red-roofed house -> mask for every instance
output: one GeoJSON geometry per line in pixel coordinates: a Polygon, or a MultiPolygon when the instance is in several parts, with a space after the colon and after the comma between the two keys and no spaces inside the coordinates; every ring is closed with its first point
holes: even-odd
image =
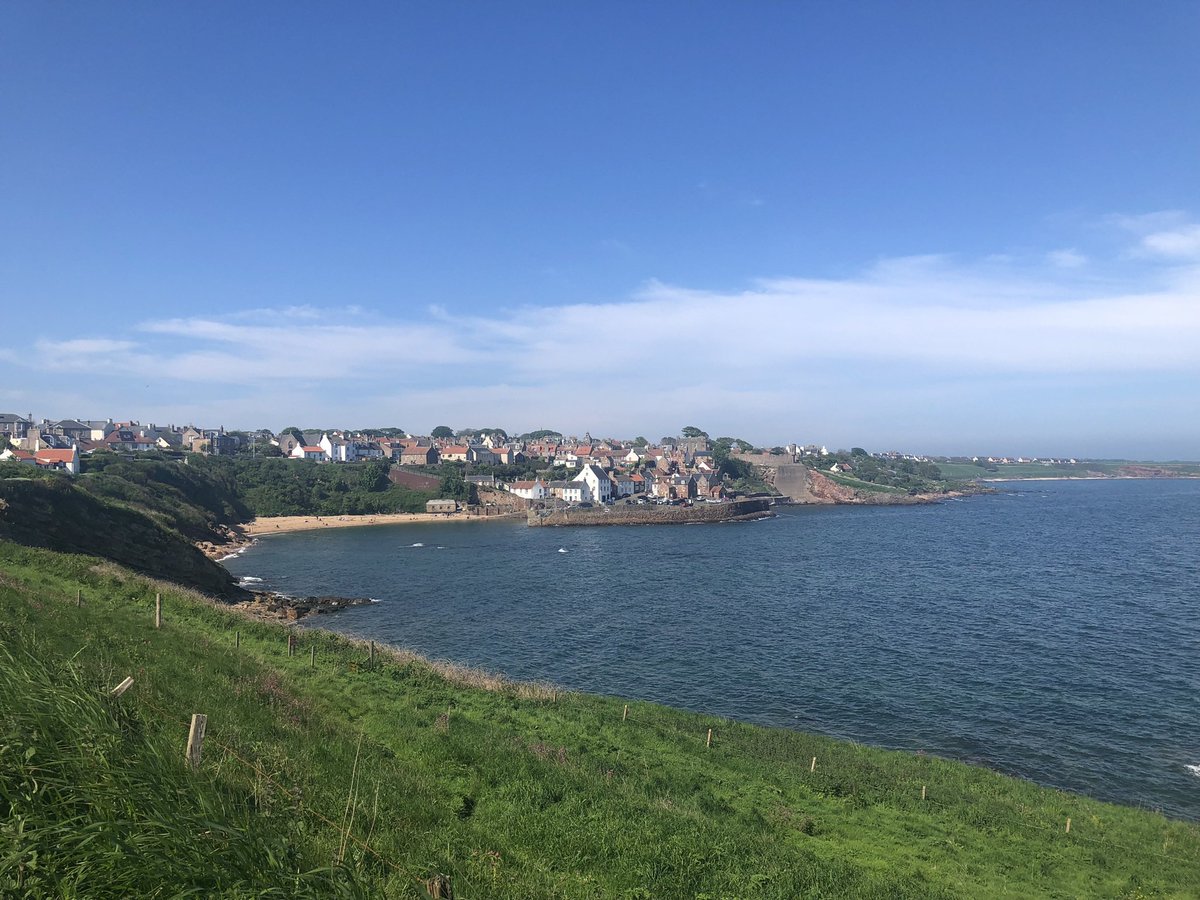
{"type": "Polygon", "coordinates": [[[33,453],[29,451],[14,448],[10,446],[0,452],[0,461],[8,461],[26,463],[32,465],[36,465],[36,460],[33,453]]]}
{"type": "Polygon", "coordinates": [[[321,446],[310,446],[298,445],[291,451],[291,457],[300,459],[321,461],[325,461],[327,458],[325,451],[321,446]]]}
{"type": "Polygon", "coordinates": [[[75,446],[69,449],[41,449],[34,453],[37,464],[43,467],[61,469],[73,475],[80,474],[80,463],[78,450],[75,446]]]}

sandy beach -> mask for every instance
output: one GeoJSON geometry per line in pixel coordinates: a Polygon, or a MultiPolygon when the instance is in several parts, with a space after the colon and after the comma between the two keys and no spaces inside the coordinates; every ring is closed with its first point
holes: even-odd
{"type": "Polygon", "coordinates": [[[368,515],[324,516],[289,516],[257,518],[240,527],[246,537],[257,537],[269,534],[309,530],[319,530],[325,528],[354,527],[370,525],[423,524],[442,522],[479,522],[505,518],[501,516],[476,516],[460,512],[452,514],[408,513],[368,515]]]}

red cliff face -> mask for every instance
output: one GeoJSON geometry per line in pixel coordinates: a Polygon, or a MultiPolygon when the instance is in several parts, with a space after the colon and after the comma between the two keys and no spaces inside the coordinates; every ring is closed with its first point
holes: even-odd
{"type": "Polygon", "coordinates": [[[862,498],[859,491],[836,482],[819,472],[809,470],[807,474],[808,482],[808,491],[814,502],[837,503],[861,502],[862,498]]]}

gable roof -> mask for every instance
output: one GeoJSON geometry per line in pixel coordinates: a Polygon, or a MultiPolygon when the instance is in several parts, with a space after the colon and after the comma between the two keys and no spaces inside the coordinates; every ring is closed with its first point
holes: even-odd
{"type": "Polygon", "coordinates": [[[34,454],[39,462],[61,462],[72,463],[76,458],[76,451],[72,449],[71,450],[55,449],[46,449],[38,451],[34,454]]]}

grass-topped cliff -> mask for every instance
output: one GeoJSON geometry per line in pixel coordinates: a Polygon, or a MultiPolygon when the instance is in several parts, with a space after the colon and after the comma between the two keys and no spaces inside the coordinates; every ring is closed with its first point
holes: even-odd
{"type": "Polygon", "coordinates": [[[505,682],[382,651],[370,662],[368,648],[327,633],[301,632],[294,657],[287,654],[285,627],[252,622],[200,598],[164,587],[104,561],[0,543],[0,815],[0,896],[419,896],[443,874],[455,897],[1191,897],[1200,881],[1200,831],[1196,826],[1047,789],[956,763],[735,723],[647,704],[618,700],[505,682]],[[185,773],[183,755],[189,715],[208,715],[208,736],[198,774],[185,773]],[[153,597],[164,593],[164,626],[153,628],[153,597]],[[129,674],[135,685],[117,700],[108,691],[129,674]]]}
{"type": "Polygon", "coordinates": [[[105,557],[146,574],[188,584],[214,594],[230,597],[243,595],[228,572],[197,549],[195,541],[224,539],[221,530],[244,515],[232,490],[207,476],[174,462],[138,461],[79,476],[42,471],[24,464],[0,463],[0,538],[32,546],[105,557]]]}

